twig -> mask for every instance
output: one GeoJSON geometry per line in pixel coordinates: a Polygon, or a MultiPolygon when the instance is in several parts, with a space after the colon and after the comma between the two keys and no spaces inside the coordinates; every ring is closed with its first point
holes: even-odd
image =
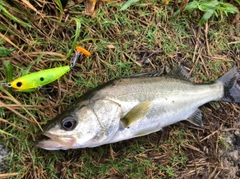
{"type": "Polygon", "coordinates": [[[208,22],[206,22],[205,25],[205,32],[204,30],[205,34],[205,39],[207,48],[207,52],[209,56],[213,56],[212,55],[209,48],[208,37],[208,28],[209,30],[208,22]]]}
{"type": "Polygon", "coordinates": [[[200,140],[200,142],[202,142],[207,139],[214,135],[216,135],[214,134],[220,131],[218,130],[215,131],[211,133],[211,134],[200,140]]]}
{"type": "Polygon", "coordinates": [[[14,172],[16,173],[12,173],[0,174],[0,178],[3,179],[3,178],[7,178],[18,175],[18,172],[14,172]]]}

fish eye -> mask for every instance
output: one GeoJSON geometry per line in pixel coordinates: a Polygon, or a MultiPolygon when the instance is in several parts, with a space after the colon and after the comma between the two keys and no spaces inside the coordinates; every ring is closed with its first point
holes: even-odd
{"type": "Polygon", "coordinates": [[[68,117],[62,120],[62,128],[68,131],[69,131],[73,130],[76,126],[77,122],[73,117],[68,117]]]}

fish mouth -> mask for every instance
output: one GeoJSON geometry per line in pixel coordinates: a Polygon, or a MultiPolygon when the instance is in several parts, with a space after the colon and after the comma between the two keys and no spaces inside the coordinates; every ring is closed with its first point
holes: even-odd
{"type": "Polygon", "coordinates": [[[36,141],[35,145],[36,147],[48,150],[58,150],[62,149],[64,150],[68,149],[73,146],[76,141],[76,139],[75,138],[71,136],[72,137],[66,136],[57,136],[48,132],[45,132],[41,134],[45,136],[45,139],[44,139],[37,141],[36,141]]]}

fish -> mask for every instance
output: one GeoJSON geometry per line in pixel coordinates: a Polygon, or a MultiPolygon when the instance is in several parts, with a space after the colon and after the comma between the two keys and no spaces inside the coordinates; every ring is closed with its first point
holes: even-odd
{"type": "Polygon", "coordinates": [[[240,75],[236,66],[229,71],[213,83],[205,84],[194,84],[192,79],[183,66],[179,66],[170,71],[167,75],[162,75],[157,72],[138,74],[127,77],[111,80],[89,91],[83,95],[65,111],[58,115],[53,120],[49,120],[43,128],[44,132],[42,133],[45,138],[36,142],[37,147],[47,150],[64,150],[80,148],[92,148],[133,138],[150,134],[159,131],[165,127],[180,121],[186,120],[197,126],[203,126],[202,113],[198,107],[212,101],[222,101],[236,103],[240,103],[240,89],[238,82],[240,75]]]}

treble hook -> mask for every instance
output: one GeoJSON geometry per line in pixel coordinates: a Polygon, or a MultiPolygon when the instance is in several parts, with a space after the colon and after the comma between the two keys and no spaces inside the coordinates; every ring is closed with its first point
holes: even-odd
{"type": "Polygon", "coordinates": [[[85,49],[79,46],[76,46],[75,49],[75,55],[71,60],[70,64],[70,68],[73,68],[75,65],[77,60],[80,58],[80,61],[83,57],[83,54],[87,56],[91,56],[91,53],[85,49]]]}
{"type": "Polygon", "coordinates": [[[75,56],[71,59],[70,64],[70,68],[72,69],[75,65],[77,60],[80,58],[81,61],[83,57],[82,53],[79,52],[75,50],[75,56]]]}

